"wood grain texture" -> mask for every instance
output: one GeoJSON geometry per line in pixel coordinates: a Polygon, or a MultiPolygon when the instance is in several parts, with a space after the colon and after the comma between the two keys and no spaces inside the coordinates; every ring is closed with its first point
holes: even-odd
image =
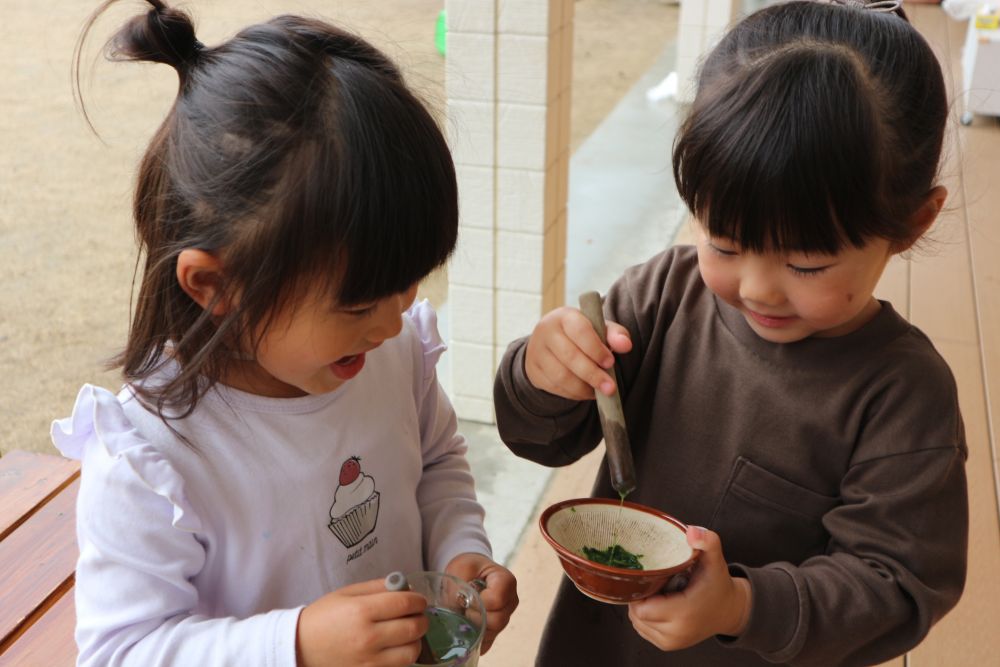
{"type": "Polygon", "coordinates": [[[31,666],[58,667],[74,667],[78,651],[74,640],[75,610],[73,590],[71,586],[46,612],[39,620],[28,628],[9,649],[0,654],[0,667],[27,667],[31,666]]]}
{"type": "Polygon", "coordinates": [[[16,637],[34,622],[36,615],[45,611],[52,601],[64,593],[72,579],[78,555],[75,527],[75,504],[80,480],[74,480],[71,484],[42,506],[0,542],[0,572],[4,573],[0,585],[0,653],[4,652],[12,638],[16,637]]]}
{"type": "Polygon", "coordinates": [[[79,462],[54,456],[24,451],[14,450],[0,458],[0,540],[2,540],[53,496],[79,476],[79,462]]]}
{"type": "MultiPolygon", "coordinates": [[[[1000,350],[1000,326],[996,296],[997,260],[1000,254],[996,224],[995,186],[1000,160],[1000,136],[995,123],[983,119],[970,128],[960,127],[956,119],[961,110],[959,105],[952,107],[941,179],[952,195],[932,235],[936,246],[927,257],[919,257],[910,268],[911,321],[927,333],[953,370],[957,383],[969,450],[966,468],[969,482],[970,526],[968,575],[964,594],[957,607],[932,629],[927,639],[907,655],[907,667],[995,664],[1000,651],[1000,637],[996,632],[997,609],[1000,599],[1000,526],[998,520],[996,464],[996,435],[991,418],[990,382],[995,394],[1000,350]]],[[[962,87],[960,61],[966,23],[950,21],[939,7],[922,5],[908,8],[911,19],[928,41],[942,63],[950,100],[958,100],[962,87]]]]}

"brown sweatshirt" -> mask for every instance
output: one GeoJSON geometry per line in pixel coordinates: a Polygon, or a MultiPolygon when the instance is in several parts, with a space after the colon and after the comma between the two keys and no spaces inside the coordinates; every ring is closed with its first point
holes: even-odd
{"type": "MultiPolygon", "coordinates": [[[[624,273],[605,298],[605,317],[629,328],[634,348],[618,358],[620,389],[637,472],[638,489],[628,498],[718,532],[732,574],[750,579],[754,600],[746,629],[738,638],[716,637],[685,650],[665,653],[638,636],[627,618],[627,607],[601,604],[584,596],[564,579],[549,618],[535,664],[547,667],[589,666],[838,665],[876,664],[915,646],[959,598],[965,582],[968,522],[964,432],[952,373],[925,335],[898,315],[887,302],[863,328],[838,338],[812,338],[785,345],[759,339],[737,310],[717,299],[700,278],[694,248],[677,246],[624,273]]],[[[525,338],[508,347],[494,387],[499,434],[515,454],[549,466],[568,465],[596,447],[602,438],[595,403],[569,401],[532,387],[524,372],[525,338]]],[[[616,497],[604,465],[594,487],[594,496],[616,497]]]]}

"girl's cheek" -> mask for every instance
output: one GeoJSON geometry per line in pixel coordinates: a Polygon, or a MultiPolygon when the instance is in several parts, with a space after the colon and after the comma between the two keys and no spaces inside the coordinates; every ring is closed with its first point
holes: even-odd
{"type": "Polygon", "coordinates": [[[701,266],[701,272],[703,280],[710,290],[725,300],[732,300],[733,294],[738,293],[738,281],[729,276],[727,272],[716,267],[710,262],[701,266]]]}

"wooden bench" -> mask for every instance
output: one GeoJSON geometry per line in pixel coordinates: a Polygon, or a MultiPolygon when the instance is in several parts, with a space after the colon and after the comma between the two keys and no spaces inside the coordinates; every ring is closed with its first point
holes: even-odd
{"type": "Polygon", "coordinates": [[[75,664],[77,651],[73,636],[75,613],[73,590],[75,565],[78,555],[75,527],[76,499],[79,483],[79,463],[55,456],[12,450],[0,459],[0,667],[70,667],[75,664]]]}

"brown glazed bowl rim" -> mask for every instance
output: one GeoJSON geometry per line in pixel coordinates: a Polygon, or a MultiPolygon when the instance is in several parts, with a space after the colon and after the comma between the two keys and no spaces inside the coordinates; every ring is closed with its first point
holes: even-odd
{"type": "Polygon", "coordinates": [[[617,577],[636,579],[646,579],[673,574],[684,570],[693,565],[699,558],[703,551],[692,548],[692,555],[684,561],[668,568],[635,570],[605,565],[592,561],[565,548],[549,534],[547,527],[548,520],[556,513],[567,508],[585,505],[606,505],[621,506],[646,513],[666,521],[686,533],[688,526],[678,519],[664,512],[642,504],[605,498],[575,498],[557,502],[545,509],[539,519],[539,527],[544,538],[560,556],[569,560],[581,567],[617,577]]]}

